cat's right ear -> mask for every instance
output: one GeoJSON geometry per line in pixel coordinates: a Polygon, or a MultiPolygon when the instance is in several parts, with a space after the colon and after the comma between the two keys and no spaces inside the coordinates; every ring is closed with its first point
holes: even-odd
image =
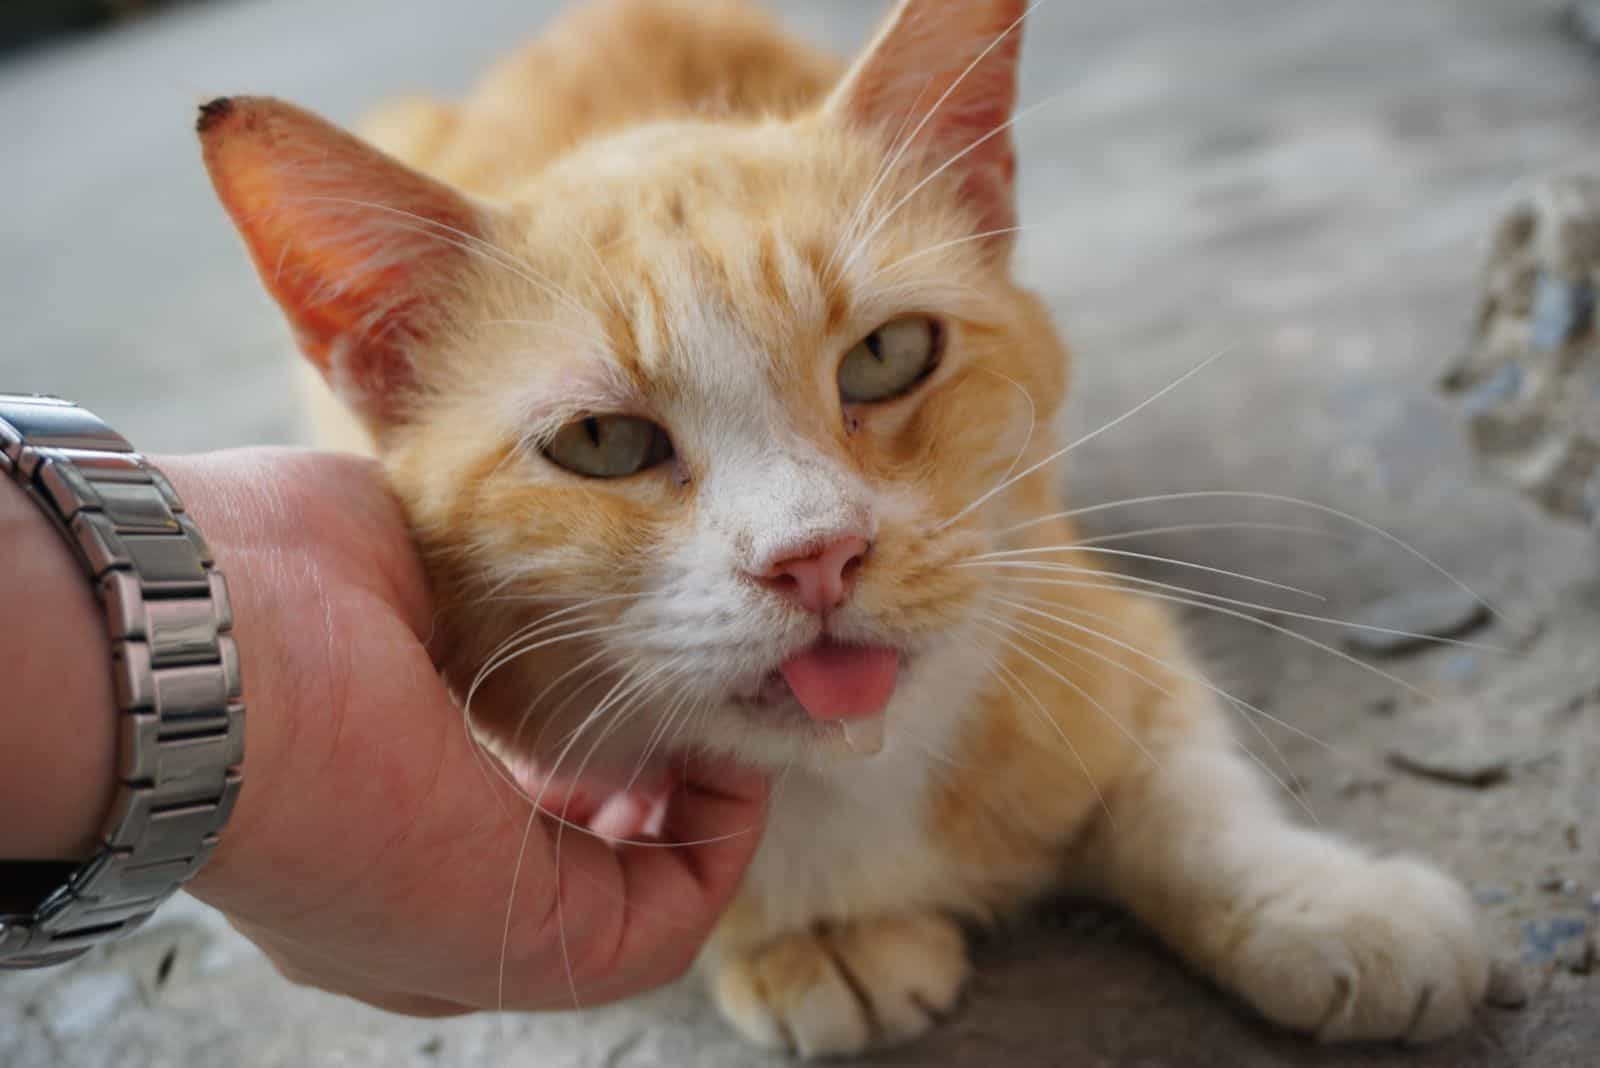
{"type": "Polygon", "coordinates": [[[962,195],[984,231],[993,231],[1000,247],[1009,248],[1009,232],[1016,224],[1015,185],[1016,159],[1010,125],[1017,98],[1023,24],[1031,8],[1027,0],[900,0],[878,37],[843,78],[825,106],[828,112],[851,123],[877,129],[920,154],[930,165],[943,168],[960,180],[962,195]]]}
{"type": "Polygon", "coordinates": [[[445,302],[487,226],[487,213],[448,187],[409,168],[318,117],[286,103],[268,98],[234,97],[204,105],[197,125],[206,166],[222,203],[242,235],[266,287],[285,312],[301,348],[347,405],[376,433],[403,417],[416,379],[413,358],[442,320],[445,302]]]}

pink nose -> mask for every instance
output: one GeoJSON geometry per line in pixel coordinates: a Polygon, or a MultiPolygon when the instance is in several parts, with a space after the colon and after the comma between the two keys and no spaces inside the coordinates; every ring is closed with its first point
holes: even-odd
{"type": "Polygon", "coordinates": [[[806,554],[780,559],[758,577],[764,584],[789,598],[807,610],[820,615],[829,612],[843,603],[864,556],[870,547],[868,541],[856,536],[847,536],[831,540],[806,554]]]}

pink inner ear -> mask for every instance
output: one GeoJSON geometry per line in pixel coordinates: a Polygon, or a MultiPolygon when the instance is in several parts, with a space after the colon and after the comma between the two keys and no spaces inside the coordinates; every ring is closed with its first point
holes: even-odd
{"type": "Polygon", "coordinates": [[[1026,0],[904,0],[875,42],[842,82],[829,106],[848,116],[851,121],[883,131],[889,136],[916,134],[912,147],[934,169],[959,156],[949,170],[960,178],[963,199],[975,210],[981,233],[1015,226],[1015,150],[1008,124],[1016,103],[1026,0]]]}
{"type": "Polygon", "coordinates": [[[483,225],[478,211],[453,190],[408,168],[317,117],[283,102],[260,98],[230,98],[206,105],[198,125],[206,165],[221,201],[241,233],[266,287],[283,309],[306,356],[375,429],[395,419],[414,380],[411,352],[435,323],[443,284],[466,264],[468,245],[483,225]]]}

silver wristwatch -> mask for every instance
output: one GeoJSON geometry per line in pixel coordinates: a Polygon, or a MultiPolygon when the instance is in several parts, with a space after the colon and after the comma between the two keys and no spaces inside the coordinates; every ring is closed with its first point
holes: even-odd
{"type": "MultiPolygon", "coordinates": [[[[112,665],[119,739],[119,786],[94,856],[28,906],[0,902],[0,967],[32,967],[62,962],[135,928],[197,871],[210,854],[240,792],[244,726],[239,665],[226,586],[201,536],[168,481],[113,430],[83,408],[52,398],[0,394],[0,473],[19,483],[63,534],[87,573],[105,612],[113,653],[112,665]]],[[[23,866],[0,860],[0,890],[23,866]]],[[[6,813],[1,818],[27,818],[25,813],[6,813]]],[[[20,727],[3,723],[0,734],[20,727]]]]}

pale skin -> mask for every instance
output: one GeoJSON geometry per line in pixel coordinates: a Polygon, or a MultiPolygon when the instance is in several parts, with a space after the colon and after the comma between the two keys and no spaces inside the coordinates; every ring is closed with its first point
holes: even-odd
{"type": "MultiPolygon", "coordinates": [[[[708,843],[674,848],[614,848],[585,833],[565,832],[560,861],[564,907],[555,910],[554,823],[528,820],[529,803],[485,774],[425,645],[433,615],[429,593],[404,525],[375,465],[352,457],[258,450],[158,460],[207,536],[231,585],[248,701],[246,787],[220,847],[188,889],[225,913],[289,978],[395,1011],[441,1016],[495,1007],[541,1009],[603,1003],[666,983],[690,965],[760,839],[766,785],[758,775],[701,762],[674,796],[663,840],[708,843]],[[512,910],[502,990],[499,967],[507,908],[512,910]],[[510,878],[527,831],[526,853],[513,898],[510,878]]],[[[73,861],[89,853],[113,792],[116,741],[107,644],[98,609],[64,544],[21,490],[0,479],[0,538],[7,547],[7,566],[0,568],[0,606],[49,606],[10,638],[20,666],[0,695],[0,809],[31,817],[0,823],[0,858],[73,861]]]]}

